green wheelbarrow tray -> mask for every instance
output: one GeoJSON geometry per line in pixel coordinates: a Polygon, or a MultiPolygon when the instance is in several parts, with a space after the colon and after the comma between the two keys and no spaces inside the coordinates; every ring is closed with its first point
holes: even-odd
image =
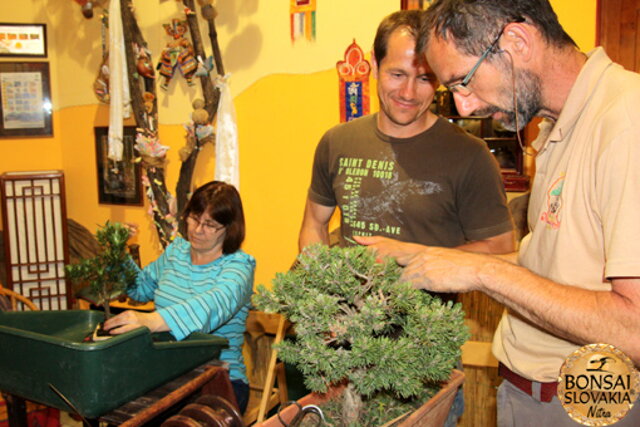
{"type": "Polygon", "coordinates": [[[229,346],[226,339],[202,333],[194,333],[182,341],[176,341],[169,333],[151,334],[147,328],[141,328],[98,342],[82,342],[104,318],[103,312],[84,310],[64,311],[0,312],[0,390],[23,398],[68,411],[74,412],[53,389],[51,385],[70,401],[79,413],[87,418],[96,418],[210,360],[219,358],[222,349],[229,346]]]}

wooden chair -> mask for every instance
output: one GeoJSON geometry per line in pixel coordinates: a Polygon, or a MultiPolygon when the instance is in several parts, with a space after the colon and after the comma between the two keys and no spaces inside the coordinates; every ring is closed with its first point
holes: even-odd
{"type": "Polygon", "coordinates": [[[255,422],[260,423],[265,419],[267,413],[278,404],[285,404],[288,400],[288,395],[285,372],[283,363],[277,361],[277,352],[272,346],[282,340],[290,324],[284,317],[278,314],[272,314],[259,311],[251,310],[247,318],[247,328],[245,342],[245,349],[249,357],[247,363],[249,369],[250,397],[248,406],[243,417],[244,424],[248,426],[255,422]],[[277,377],[277,387],[274,386],[277,377]]]}
{"type": "MultiPolygon", "coordinates": [[[[9,303],[9,307],[5,307],[9,311],[18,311],[18,307],[20,310],[24,310],[27,308],[31,310],[38,310],[37,306],[30,300],[26,297],[12,290],[8,289],[4,287],[0,283],[0,297],[6,298],[9,303]]],[[[2,305],[0,300],[0,311],[3,309],[2,305]]]]}

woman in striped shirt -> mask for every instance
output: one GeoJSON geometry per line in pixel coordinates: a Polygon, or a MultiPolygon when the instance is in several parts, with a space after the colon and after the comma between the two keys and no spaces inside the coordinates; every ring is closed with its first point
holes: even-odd
{"type": "Polygon", "coordinates": [[[182,340],[193,332],[206,332],[229,339],[229,348],[221,352],[220,359],[229,363],[231,380],[241,412],[245,410],[248,399],[249,388],[242,352],[246,320],[252,295],[255,259],[240,249],[245,233],[244,216],[240,197],[234,186],[222,182],[212,181],[200,187],[195,191],[185,209],[183,216],[187,224],[187,240],[178,236],[157,260],[140,271],[134,288],[128,291],[130,297],[139,301],[154,301],[156,310],[151,313],[126,311],[106,321],[104,327],[113,334],[119,334],[144,325],[153,332],[169,331],[177,340],[182,340]]]}

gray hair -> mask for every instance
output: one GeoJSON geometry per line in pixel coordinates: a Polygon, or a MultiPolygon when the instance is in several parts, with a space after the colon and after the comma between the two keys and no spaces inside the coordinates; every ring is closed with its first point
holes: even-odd
{"type": "Polygon", "coordinates": [[[437,0],[423,13],[421,30],[417,42],[416,51],[421,52],[426,48],[432,35],[446,40],[450,37],[458,49],[467,55],[478,56],[486,49],[495,38],[503,27],[511,22],[525,22],[536,27],[549,44],[557,47],[576,46],[574,40],[565,32],[560,23],[548,0],[437,0]]]}

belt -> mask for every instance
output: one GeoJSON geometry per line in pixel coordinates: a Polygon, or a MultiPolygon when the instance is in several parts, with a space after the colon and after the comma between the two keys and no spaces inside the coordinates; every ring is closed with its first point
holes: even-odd
{"type": "Polygon", "coordinates": [[[499,364],[498,373],[502,377],[527,394],[542,402],[550,402],[557,393],[557,382],[537,382],[529,380],[512,371],[500,362],[499,364]]]}

